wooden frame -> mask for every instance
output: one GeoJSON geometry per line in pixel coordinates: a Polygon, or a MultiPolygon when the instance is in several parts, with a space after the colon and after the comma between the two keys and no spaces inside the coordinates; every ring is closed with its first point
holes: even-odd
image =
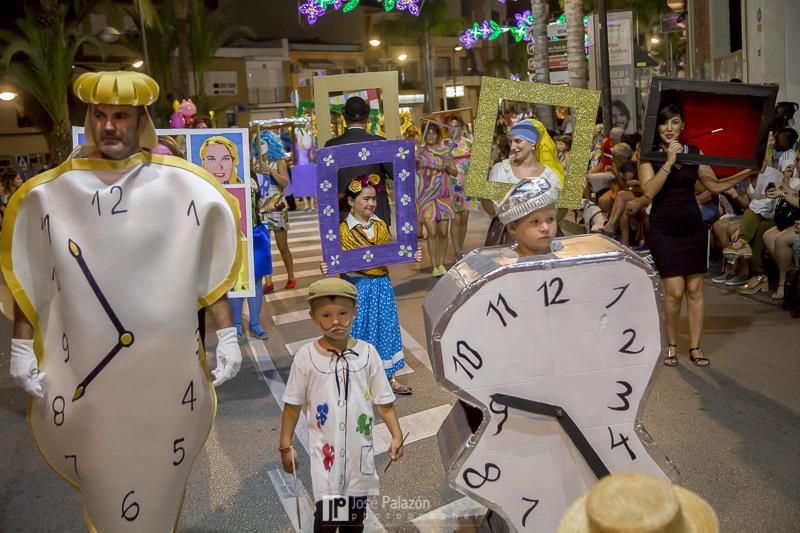
{"type": "Polygon", "coordinates": [[[349,74],[325,76],[314,76],[313,81],[313,86],[315,109],[317,115],[318,135],[318,146],[323,147],[328,140],[332,138],[332,134],[330,130],[331,118],[329,98],[331,93],[356,91],[370,89],[380,89],[384,118],[384,130],[386,139],[401,139],[401,123],[399,111],[399,95],[398,73],[393,71],[354,74],[349,74]]]}

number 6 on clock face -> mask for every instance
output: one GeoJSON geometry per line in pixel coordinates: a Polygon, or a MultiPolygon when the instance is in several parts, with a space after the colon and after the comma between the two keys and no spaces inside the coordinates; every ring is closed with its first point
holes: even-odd
{"type": "Polygon", "coordinates": [[[643,399],[663,346],[659,282],[651,268],[630,251],[599,235],[563,239],[564,249],[554,254],[519,260],[505,256],[495,247],[471,254],[446,275],[427,296],[424,307],[432,363],[438,382],[462,399],[440,430],[444,463],[452,485],[495,510],[515,530],[554,531],[567,506],[596,482],[596,472],[631,470],[665,476],[634,430],[643,399]],[[514,399],[508,406],[493,397],[514,399]],[[465,446],[471,436],[474,446],[465,446]]]}

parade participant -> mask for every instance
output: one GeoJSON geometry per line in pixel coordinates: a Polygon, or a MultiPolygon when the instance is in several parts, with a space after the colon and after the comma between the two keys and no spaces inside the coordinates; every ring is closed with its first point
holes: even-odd
{"type": "Polygon", "coordinates": [[[426,129],[423,146],[416,152],[417,198],[418,219],[423,222],[427,235],[427,245],[433,270],[432,274],[435,278],[445,274],[447,270],[444,265],[448,242],[448,226],[450,219],[454,216],[448,175],[456,176],[458,171],[448,148],[440,144],[442,137],[439,127],[435,124],[429,123],[426,129]]]}
{"type": "Polygon", "coordinates": [[[395,399],[374,346],[350,336],[350,329],[357,312],[357,290],[353,285],[339,278],[328,278],[313,283],[309,288],[310,317],[319,327],[323,336],[299,349],[294,358],[284,396],[284,406],[280,435],[279,450],[284,470],[290,474],[298,468],[298,458],[292,447],[292,439],[302,408],[307,412],[312,483],[315,502],[314,531],[336,531],[337,527],[347,531],[363,531],[363,523],[368,505],[367,497],[378,495],[381,489],[375,466],[372,434],[373,426],[373,403],[391,436],[388,452],[391,461],[399,460],[404,454],[401,429],[393,403],[395,399]],[[337,520],[332,510],[337,510],[350,520],[337,520]]]}
{"type": "MultiPolygon", "coordinates": [[[[262,218],[262,222],[269,230],[273,231],[278,248],[287,273],[287,281],[284,289],[292,289],[296,287],[297,281],[294,275],[293,257],[288,244],[289,216],[286,210],[286,202],[283,192],[290,181],[286,161],[287,156],[279,137],[271,131],[261,130],[261,153],[263,159],[258,167],[263,172],[256,175],[261,194],[269,198],[265,214],[262,218]]],[[[266,294],[275,290],[270,275],[266,275],[267,280],[262,292],[266,294]]]]}
{"type": "MultiPolygon", "coordinates": [[[[252,233],[253,237],[254,277],[257,295],[247,298],[249,315],[249,321],[248,328],[255,337],[263,340],[268,338],[268,334],[261,328],[259,319],[263,300],[262,288],[262,277],[272,274],[272,262],[270,232],[266,225],[261,222],[260,213],[268,209],[268,197],[261,195],[257,180],[251,177],[251,219],[253,227],[252,233]]],[[[230,303],[233,314],[233,321],[238,336],[242,336],[242,311],[245,298],[230,298],[230,303]]],[[[255,176],[257,172],[253,168],[250,175],[255,176]]]]}
{"type": "Polygon", "coordinates": [[[1,244],[3,274],[16,299],[11,365],[12,379],[34,397],[28,406],[28,420],[37,445],[48,464],[82,494],[85,520],[90,531],[171,531],[176,525],[192,463],[201,450],[213,423],[216,396],[208,377],[196,310],[206,306],[219,329],[214,386],[236,375],[242,360],[225,295],[239,272],[238,208],[236,202],[208,172],[177,157],[150,154],[158,139],[145,106],[157,100],[159,88],[152,78],[137,72],[94,72],[81,75],[74,83],[75,96],[88,104],[85,132],[87,144],[77,148],[66,162],[26,183],[10,201],[1,244]]]}
{"type": "Polygon", "coordinates": [[[645,196],[652,201],[648,242],[659,274],[664,283],[668,348],[664,361],[667,366],[678,365],[677,352],[678,329],[682,299],[686,296],[690,339],[689,358],[697,366],[707,366],[710,362],[704,355],[700,345],[704,314],[703,278],[707,271],[708,229],[702,221],[700,210],[695,197],[695,182],[699,179],[709,192],[719,194],[747,178],[754,171],[743,171],[723,179],[718,179],[709,165],[676,164],[677,155],[683,153],[702,154],[698,147],[681,144],[680,137],[685,125],[685,119],[680,101],[670,96],[662,97],[656,121],[656,137],[653,141],[667,154],[666,162],[655,172],[652,162],[641,162],[639,168],[639,180],[645,196]]]}
{"type": "Polygon", "coordinates": [[[698,533],[719,533],[719,522],[714,510],[703,498],[692,492],[651,475],[637,472],[623,472],[613,474],[602,479],[586,494],[574,502],[567,510],[558,528],[558,533],[620,533],[643,532],[698,533]]]}
{"type": "MultiPolygon", "coordinates": [[[[375,346],[383,362],[384,369],[395,393],[408,396],[413,389],[398,382],[394,376],[405,364],[394,290],[385,265],[342,275],[358,289],[358,310],[351,333],[354,338],[363,340],[375,346]]],[[[381,187],[379,175],[359,176],[347,186],[346,195],[348,216],[340,225],[341,246],[344,251],[389,243],[393,239],[386,224],[375,215],[377,190],[381,187]]],[[[327,275],[328,265],[322,261],[320,270],[327,275]]],[[[417,250],[414,256],[417,261],[421,261],[421,251],[417,250]]]]}
{"type": "MultiPolygon", "coordinates": [[[[364,99],[358,96],[351,96],[346,101],[342,112],[348,128],[342,135],[332,138],[325,143],[325,147],[382,140],[387,140],[382,136],[370,134],[366,130],[370,112],[370,107],[364,99]]],[[[389,226],[391,226],[391,210],[386,189],[386,180],[392,177],[391,169],[387,168],[384,164],[370,164],[343,168],[338,171],[338,188],[340,201],[344,199],[344,191],[356,176],[375,174],[380,175],[382,191],[376,197],[377,206],[374,213],[389,226]]]]}
{"type": "MultiPolygon", "coordinates": [[[[508,135],[511,146],[510,157],[495,164],[491,169],[488,180],[493,182],[515,184],[526,178],[540,177],[546,179],[556,190],[562,190],[564,182],[563,167],[557,156],[555,144],[540,121],[533,119],[525,119],[513,125],[508,135]]],[[[486,246],[512,243],[510,236],[496,216],[496,203],[483,199],[482,204],[484,209],[492,218],[485,242],[486,246]]]]}
{"type": "Polygon", "coordinates": [[[451,152],[457,171],[456,176],[451,176],[450,191],[451,203],[454,209],[454,215],[450,222],[450,233],[454,248],[456,262],[464,256],[464,245],[470,211],[475,205],[475,199],[465,196],[465,181],[471,155],[472,140],[464,135],[464,124],[457,116],[453,116],[446,122],[451,129],[451,138],[453,142],[451,152]]]}
{"type": "Polygon", "coordinates": [[[558,189],[554,187],[544,178],[523,179],[515,185],[498,207],[498,220],[505,225],[510,235],[517,241],[513,248],[520,257],[526,257],[549,253],[557,230],[557,220],[556,203],[558,199],[558,189]]]}
{"type": "Polygon", "coordinates": [[[202,166],[212,174],[222,184],[243,184],[242,179],[238,176],[236,167],[239,161],[238,151],[234,143],[224,136],[212,136],[205,140],[200,149],[200,157],[202,161],[202,166]]]}

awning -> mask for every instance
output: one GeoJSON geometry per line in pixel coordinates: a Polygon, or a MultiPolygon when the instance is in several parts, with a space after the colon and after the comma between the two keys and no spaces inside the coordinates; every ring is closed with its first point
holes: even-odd
{"type": "Polygon", "coordinates": [[[646,67],[654,67],[660,64],[648,54],[639,46],[634,45],[634,59],[635,67],[639,68],[646,67]]]}

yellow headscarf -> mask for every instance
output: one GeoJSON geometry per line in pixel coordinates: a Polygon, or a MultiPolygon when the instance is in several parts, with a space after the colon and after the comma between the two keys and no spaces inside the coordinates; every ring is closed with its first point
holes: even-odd
{"type": "Polygon", "coordinates": [[[555,143],[549,135],[543,123],[535,119],[525,119],[517,123],[518,124],[527,122],[533,125],[539,133],[539,137],[534,151],[537,161],[548,167],[556,173],[560,181],[562,190],[565,184],[565,178],[563,165],[558,158],[555,143]]]}

